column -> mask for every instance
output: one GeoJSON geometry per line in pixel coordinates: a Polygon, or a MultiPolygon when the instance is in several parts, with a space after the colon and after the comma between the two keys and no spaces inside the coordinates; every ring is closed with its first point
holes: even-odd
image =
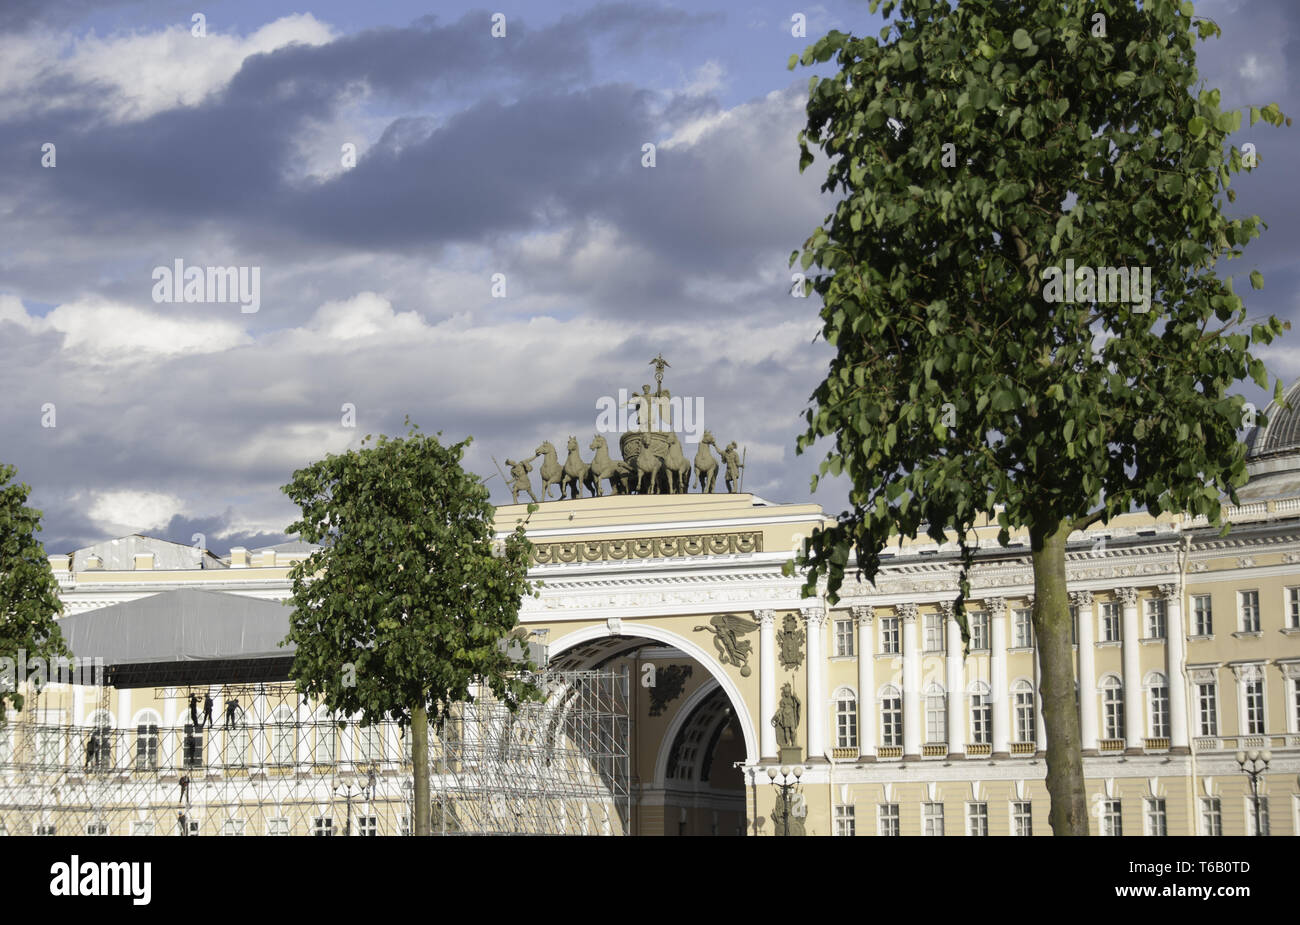
{"type": "Polygon", "coordinates": [[[807,718],[807,737],[808,747],[807,760],[824,759],[826,750],[825,730],[826,726],[827,698],[825,687],[825,661],[823,645],[826,614],[821,603],[802,606],[806,626],[807,702],[805,706],[807,718]]]}
{"type": "Polygon", "coordinates": [[[1171,751],[1186,752],[1189,746],[1187,726],[1187,688],[1183,670],[1185,655],[1185,639],[1182,608],[1182,596],[1177,585],[1165,584],[1159,589],[1166,602],[1166,658],[1170,713],[1171,751]]]}
{"type": "Polygon", "coordinates": [[[921,751],[920,648],[918,638],[918,605],[914,603],[904,603],[895,607],[902,624],[900,636],[903,660],[903,743],[904,759],[920,758],[921,751]]]}
{"type": "Polygon", "coordinates": [[[948,692],[948,757],[963,757],[966,738],[967,715],[962,668],[962,644],[960,628],[955,620],[953,602],[945,601],[941,605],[946,636],[946,684],[948,692]]]}
{"type": "Polygon", "coordinates": [[[1118,589],[1117,594],[1122,602],[1122,654],[1124,697],[1126,750],[1130,753],[1140,753],[1143,748],[1143,729],[1142,692],[1139,657],[1140,649],[1140,628],[1138,612],[1138,589],[1131,586],[1118,589]]]}
{"type": "Polygon", "coordinates": [[[1097,755],[1098,727],[1095,657],[1096,606],[1091,590],[1070,593],[1071,603],[1078,608],[1078,678],[1081,748],[1084,755],[1097,755]]]}
{"type": "Polygon", "coordinates": [[[876,714],[874,668],[874,650],[872,632],[874,617],[874,608],[870,606],[856,606],[851,609],[858,627],[857,650],[858,690],[858,736],[860,757],[874,759],[876,755],[876,714]]]}
{"type": "Polygon", "coordinates": [[[984,601],[990,616],[990,674],[993,751],[993,757],[1009,757],[1009,715],[1008,711],[1009,689],[1007,674],[1007,635],[1006,628],[1007,607],[1005,599],[997,597],[984,601]]]}
{"type": "Polygon", "coordinates": [[[177,720],[177,703],[178,689],[167,687],[164,691],[163,714],[163,724],[160,730],[159,757],[159,768],[165,772],[176,773],[174,769],[181,766],[182,758],[174,730],[177,720]]]}
{"type": "Polygon", "coordinates": [[[776,759],[778,752],[775,728],[772,724],[776,704],[775,637],[775,612],[769,609],[756,611],[755,615],[760,625],[759,660],[760,681],[759,698],[760,756],[764,759],[776,759]]]}

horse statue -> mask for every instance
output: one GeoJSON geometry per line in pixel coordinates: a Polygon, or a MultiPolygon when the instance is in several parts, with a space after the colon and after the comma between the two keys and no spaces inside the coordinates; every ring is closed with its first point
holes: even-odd
{"type": "Polygon", "coordinates": [[[669,448],[664,460],[664,468],[667,470],[669,493],[686,493],[689,489],[691,477],[691,463],[683,454],[681,444],[676,434],[670,432],[668,436],[669,448]]]}
{"type": "MultiPolygon", "coordinates": [[[[535,455],[539,455],[544,457],[540,470],[543,500],[549,500],[549,490],[551,486],[560,486],[563,471],[557,457],[557,452],[552,444],[548,441],[544,441],[535,451],[535,455]]],[[[560,500],[564,498],[562,486],[560,492],[560,500]]]]}
{"type": "Polygon", "coordinates": [[[664,461],[650,449],[649,441],[642,443],[635,461],[636,471],[636,489],[639,494],[653,494],[658,492],[658,477],[664,461]],[[642,488],[643,482],[648,478],[648,486],[644,489],[642,488]]]}
{"type": "Polygon", "coordinates": [[[589,467],[594,487],[594,495],[598,497],[602,496],[600,483],[605,480],[609,482],[611,494],[626,493],[629,489],[628,482],[631,470],[627,463],[613,459],[609,454],[606,438],[597,434],[589,446],[596,454],[589,467]]]}
{"type": "Polygon", "coordinates": [[[595,483],[591,474],[590,466],[582,461],[579,454],[578,443],[575,437],[569,436],[567,444],[568,455],[563,466],[560,487],[562,499],[567,489],[570,493],[570,499],[578,499],[581,494],[581,486],[585,485],[594,496],[595,483]]]}
{"type": "Polygon", "coordinates": [[[702,493],[713,493],[719,469],[719,463],[707,447],[712,446],[716,448],[716,441],[710,430],[706,430],[701,438],[695,458],[694,469],[702,493]]]}

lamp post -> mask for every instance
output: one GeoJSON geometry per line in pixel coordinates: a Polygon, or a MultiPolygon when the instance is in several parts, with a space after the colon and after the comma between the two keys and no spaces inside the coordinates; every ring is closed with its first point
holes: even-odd
{"type": "Polygon", "coordinates": [[[1261,837],[1263,833],[1261,825],[1261,812],[1259,798],[1259,779],[1267,770],[1271,757],[1271,752],[1266,749],[1261,751],[1253,749],[1247,751],[1237,751],[1236,760],[1250,780],[1253,798],[1256,835],[1261,837]]]}
{"type": "MultiPolygon", "coordinates": [[[[351,802],[355,786],[351,783],[341,783],[336,778],[333,782],[333,792],[337,795],[341,789],[345,798],[345,818],[344,837],[350,836],[351,802]]],[[[362,787],[358,791],[363,800],[371,800],[376,789],[376,775],[372,768],[368,775],[366,785],[362,787]]]]}
{"type": "Polygon", "coordinates": [[[781,766],[779,770],[775,767],[769,767],[767,771],[769,779],[779,792],[782,803],[782,829],[781,833],[784,837],[789,835],[790,804],[792,795],[795,791],[804,770],[802,766],[781,766]]]}

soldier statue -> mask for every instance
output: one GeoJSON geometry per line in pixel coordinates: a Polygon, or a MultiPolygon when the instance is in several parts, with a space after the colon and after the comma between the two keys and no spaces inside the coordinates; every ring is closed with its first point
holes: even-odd
{"type": "Polygon", "coordinates": [[[520,491],[525,491],[535,504],[538,500],[531,488],[530,476],[531,468],[528,461],[514,461],[507,459],[506,463],[510,470],[513,481],[510,487],[512,495],[512,503],[518,503],[518,496],[520,491]]]}
{"type": "Polygon", "coordinates": [[[731,441],[722,453],[723,461],[726,467],[725,480],[728,494],[737,492],[738,481],[740,477],[740,470],[744,468],[744,464],[741,460],[740,455],[737,451],[737,445],[735,441],[731,441]]]}

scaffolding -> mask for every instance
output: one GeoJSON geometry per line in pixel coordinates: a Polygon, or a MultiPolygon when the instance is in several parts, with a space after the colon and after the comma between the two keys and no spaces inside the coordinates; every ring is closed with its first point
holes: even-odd
{"type": "MultiPolygon", "coordinates": [[[[181,835],[410,835],[414,787],[409,731],[389,722],[367,726],[332,718],[298,694],[290,682],[155,689],[153,702],[164,711],[138,711],[136,726],[111,721],[112,688],[84,686],[82,695],[97,706],[81,726],[60,720],[63,712],[44,708],[41,701],[55,695],[46,690],[0,728],[0,834],[181,835]]],[[[628,834],[630,821],[628,675],[595,671],[545,671],[532,676],[545,698],[510,710],[481,687],[470,702],[457,704],[429,738],[431,823],[436,834],[628,834]]]]}

